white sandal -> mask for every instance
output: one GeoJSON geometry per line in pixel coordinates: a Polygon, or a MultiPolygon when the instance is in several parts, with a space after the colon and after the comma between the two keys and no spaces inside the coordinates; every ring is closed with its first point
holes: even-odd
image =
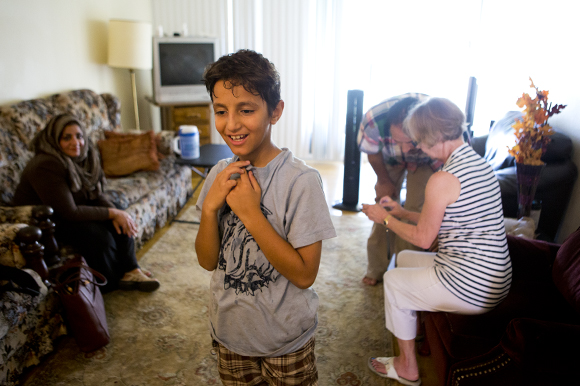
{"type": "Polygon", "coordinates": [[[413,386],[418,386],[422,383],[420,378],[415,381],[412,381],[398,376],[394,366],[393,361],[394,357],[377,357],[375,358],[371,357],[368,361],[368,365],[372,372],[380,376],[380,377],[393,379],[404,385],[413,386]],[[386,367],[387,373],[382,373],[376,370],[373,365],[372,362],[373,359],[381,363],[386,367]]]}

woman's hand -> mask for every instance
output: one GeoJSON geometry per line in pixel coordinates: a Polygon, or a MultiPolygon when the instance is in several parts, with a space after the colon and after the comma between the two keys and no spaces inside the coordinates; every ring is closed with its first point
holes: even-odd
{"type": "Polygon", "coordinates": [[[383,196],[379,201],[379,205],[380,205],[386,209],[391,215],[399,219],[403,216],[404,209],[403,208],[399,203],[388,196],[383,196]]]}
{"type": "Polygon", "coordinates": [[[130,215],[125,211],[114,208],[109,208],[109,217],[112,221],[115,228],[118,234],[122,233],[128,235],[126,236],[132,237],[137,234],[137,228],[135,223],[130,215]]]}
{"type": "Polygon", "coordinates": [[[212,212],[216,212],[223,206],[226,201],[226,198],[232,189],[238,185],[239,178],[237,179],[231,179],[231,175],[236,174],[243,175],[246,171],[245,167],[249,165],[251,161],[238,161],[230,164],[217,175],[203,203],[203,209],[212,212]]]}
{"type": "Polygon", "coordinates": [[[383,224],[385,218],[391,213],[388,211],[378,203],[373,205],[365,204],[362,205],[362,212],[367,215],[370,220],[378,224],[383,224]]]}
{"type": "Polygon", "coordinates": [[[226,197],[226,201],[235,214],[239,217],[241,221],[245,223],[244,219],[249,218],[257,212],[261,213],[260,202],[261,204],[261,189],[256,179],[251,171],[247,172],[245,170],[241,174],[237,184],[226,197]]]}

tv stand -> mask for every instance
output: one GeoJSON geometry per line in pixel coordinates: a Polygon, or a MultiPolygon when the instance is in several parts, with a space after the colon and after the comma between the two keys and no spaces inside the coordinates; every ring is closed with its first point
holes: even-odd
{"type": "Polygon", "coordinates": [[[169,130],[178,131],[180,125],[194,125],[198,127],[200,139],[200,145],[211,143],[211,128],[213,125],[213,112],[210,102],[168,102],[158,103],[151,97],[147,95],[146,100],[156,106],[160,107],[161,115],[162,130],[169,130]]]}

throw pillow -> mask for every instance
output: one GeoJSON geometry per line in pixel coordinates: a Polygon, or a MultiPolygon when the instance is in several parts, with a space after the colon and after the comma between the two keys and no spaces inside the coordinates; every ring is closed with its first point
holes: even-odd
{"type": "Polygon", "coordinates": [[[574,309],[580,314],[580,227],[575,232],[570,235],[563,243],[558,251],[554,264],[552,272],[552,278],[558,289],[563,296],[574,309]]]}
{"type": "Polygon", "coordinates": [[[105,131],[105,140],[98,141],[103,169],[107,177],[118,177],[128,175],[140,170],[151,171],[159,169],[159,161],[157,155],[157,151],[154,131],[148,131],[141,134],[130,134],[105,131]]]}

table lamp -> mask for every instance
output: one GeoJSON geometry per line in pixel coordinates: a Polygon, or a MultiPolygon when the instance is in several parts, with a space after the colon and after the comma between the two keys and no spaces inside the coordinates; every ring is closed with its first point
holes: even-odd
{"type": "Polygon", "coordinates": [[[108,48],[108,65],[113,67],[130,69],[136,128],[140,132],[135,75],[135,69],[152,69],[152,27],[150,23],[126,20],[110,20],[109,25],[108,48]]]}

